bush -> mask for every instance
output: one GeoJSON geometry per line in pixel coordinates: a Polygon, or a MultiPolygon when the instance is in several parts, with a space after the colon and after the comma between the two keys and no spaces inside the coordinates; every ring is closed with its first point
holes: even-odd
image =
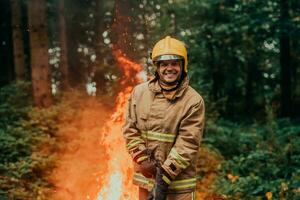
{"type": "Polygon", "coordinates": [[[299,177],[300,167],[300,124],[296,121],[291,121],[287,119],[276,120],[269,118],[265,123],[261,124],[256,123],[252,125],[239,125],[225,120],[221,120],[216,123],[208,123],[207,130],[207,136],[203,143],[211,144],[217,148],[225,158],[220,169],[218,178],[214,186],[216,191],[227,196],[230,199],[266,199],[272,197],[272,199],[300,199],[300,181],[299,177]]]}
{"type": "Polygon", "coordinates": [[[4,87],[0,89],[0,174],[0,199],[46,199],[47,193],[51,186],[47,180],[47,176],[50,172],[54,165],[53,157],[49,156],[54,150],[55,146],[54,144],[55,140],[53,136],[56,130],[57,110],[55,106],[49,109],[37,109],[32,107],[31,93],[30,84],[22,82],[4,87]]]}

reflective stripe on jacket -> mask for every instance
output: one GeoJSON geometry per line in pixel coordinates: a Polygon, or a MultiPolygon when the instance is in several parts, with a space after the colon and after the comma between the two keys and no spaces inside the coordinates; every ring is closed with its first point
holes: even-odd
{"type": "MultiPolygon", "coordinates": [[[[197,174],[196,169],[199,147],[202,136],[204,124],[204,102],[202,98],[193,88],[188,85],[188,79],[186,78],[176,92],[175,96],[171,100],[165,98],[156,79],[141,84],[135,87],[131,95],[128,100],[125,122],[123,129],[123,133],[127,144],[127,148],[133,159],[146,149],[153,151],[154,158],[174,180],[169,187],[170,191],[194,190],[196,185],[196,180],[197,174]]],[[[134,183],[144,188],[149,189],[153,186],[153,180],[141,176],[136,165],[135,170],[134,183]]]]}

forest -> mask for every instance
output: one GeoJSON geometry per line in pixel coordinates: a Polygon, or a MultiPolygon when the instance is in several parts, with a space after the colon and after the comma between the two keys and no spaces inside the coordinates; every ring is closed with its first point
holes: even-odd
{"type": "MultiPolygon", "coordinates": [[[[200,150],[200,158],[197,188],[197,200],[227,199],[232,200],[300,200],[300,7],[300,1],[292,0],[119,0],[0,0],[0,29],[0,200],[51,199],[107,199],[114,200],[129,199],[136,200],[135,190],[132,185],[121,186],[120,196],[108,197],[103,188],[109,188],[106,175],[115,173],[109,170],[115,156],[122,151],[118,147],[122,139],[121,130],[125,102],[132,87],[152,76],[155,70],[150,59],[150,52],[157,41],[169,35],[184,42],[188,50],[188,74],[191,86],[199,92],[204,99],[206,108],[206,123],[200,150]]],[[[120,173],[127,177],[132,167],[120,159],[120,173]]]]}

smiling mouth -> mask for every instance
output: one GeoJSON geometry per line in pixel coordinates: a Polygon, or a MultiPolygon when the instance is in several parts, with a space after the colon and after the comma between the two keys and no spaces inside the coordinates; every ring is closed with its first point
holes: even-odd
{"type": "Polygon", "coordinates": [[[177,75],[177,73],[167,73],[164,75],[170,76],[177,75]]]}
{"type": "Polygon", "coordinates": [[[174,71],[172,72],[165,72],[162,74],[167,75],[174,75],[178,74],[178,73],[174,71]]]}

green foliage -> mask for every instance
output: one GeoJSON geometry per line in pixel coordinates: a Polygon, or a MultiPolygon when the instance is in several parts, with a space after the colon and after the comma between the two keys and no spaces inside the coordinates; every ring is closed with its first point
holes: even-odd
{"type": "MultiPolygon", "coordinates": [[[[204,142],[210,147],[217,148],[224,158],[219,178],[215,186],[217,191],[226,195],[231,199],[265,199],[266,192],[272,192],[274,199],[300,199],[300,161],[299,122],[283,119],[277,121],[269,104],[280,110],[280,34],[285,31],[290,36],[292,76],[291,75],[293,101],[299,104],[300,96],[300,82],[295,80],[299,77],[300,49],[300,22],[300,0],[289,0],[289,20],[280,21],[280,1],[238,0],[173,0],[163,1],[159,0],[127,1],[95,1],[67,0],[65,6],[65,16],[67,27],[68,49],[70,70],[69,77],[72,86],[81,86],[85,89],[86,83],[95,83],[100,94],[113,94],[121,74],[116,66],[112,53],[113,45],[117,40],[125,40],[127,34],[135,40],[121,47],[135,59],[145,63],[154,43],[166,35],[170,35],[182,40],[187,44],[189,52],[189,74],[192,86],[199,91],[205,100],[208,120],[204,142]],[[131,6],[130,10],[121,14],[130,21],[130,27],[124,26],[124,30],[113,32],[113,28],[116,22],[115,2],[119,2],[121,6],[131,6]],[[244,118],[252,120],[254,116],[259,119],[268,118],[264,123],[255,123],[251,125],[244,123],[237,123],[220,118],[244,118]]],[[[54,164],[51,154],[56,147],[55,137],[58,107],[40,110],[32,107],[30,83],[17,83],[0,89],[0,199],[29,199],[44,198],[50,185],[47,181],[47,176],[54,164]]],[[[52,77],[58,85],[60,74],[59,70],[60,44],[58,30],[58,0],[47,2],[50,39],[50,63],[53,67],[52,77]]],[[[66,111],[71,119],[73,111],[66,111]]],[[[28,34],[27,27],[24,33],[28,34]]],[[[203,174],[207,172],[205,167],[203,174]]]]}
{"type": "MultiPolygon", "coordinates": [[[[289,2],[290,18],[282,22],[280,19],[280,12],[281,8],[280,1],[275,1],[239,0],[233,1],[213,0],[190,0],[176,5],[174,9],[176,16],[177,32],[175,36],[185,41],[188,46],[189,52],[189,72],[191,79],[191,84],[204,96],[209,107],[214,107],[221,115],[234,119],[243,117],[247,118],[248,114],[259,117],[263,115],[265,105],[269,103],[276,105],[280,105],[280,43],[279,39],[282,32],[288,33],[291,37],[291,60],[293,66],[299,66],[299,55],[297,46],[299,39],[299,24],[294,23],[299,20],[299,2],[293,1],[289,2]]],[[[299,91],[300,91],[295,77],[299,76],[299,71],[295,67],[291,75],[294,101],[298,102],[299,91]]]]}
{"type": "Polygon", "coordinates": [[[3,129],[7,127],[8,125],[21,119],[25,117],[27,112],[29,111],[29,108],[31,100],[30,86],[29,84],[25,82],[21,82],[21,83],[11,85],[0,89],[0,128],[3,129]]]}
{"type": "Polygon", "coordinates": [[[54,158],[49,154],[55,150],[55,140],[53,136],[57,128],[56,124],[57,116],[57,108],[53,107],[49,109],[39,109],[31,107],[30,88],[30,84],[26,83],[18,83],[4,87],[0,89],[0,116],[1,120],[0,127],[0,184],[0,199],[46,199],[47,192],[51,186],[47,180],[49,173],[54,166],[54,158]]]}
{"type": "Polygon", "coordinates": [[[217,182],[215,184],[215,190],[222,194],[226,195],[230,199],[265,199],[266,192],[271,192],[274,199],[300,199],[300,181],[299,176],[300,170],[300,126],[298,121],[291,121],[287,119],[275,120],[270,113],[265,123],[255,123],[252,125],[247,125],[237,124],[220,119],[217,123],[208,123],[207,128],[207,136],[204,143],[210,144],[216,147],[220,151],[224,158],[217,182]]]}

